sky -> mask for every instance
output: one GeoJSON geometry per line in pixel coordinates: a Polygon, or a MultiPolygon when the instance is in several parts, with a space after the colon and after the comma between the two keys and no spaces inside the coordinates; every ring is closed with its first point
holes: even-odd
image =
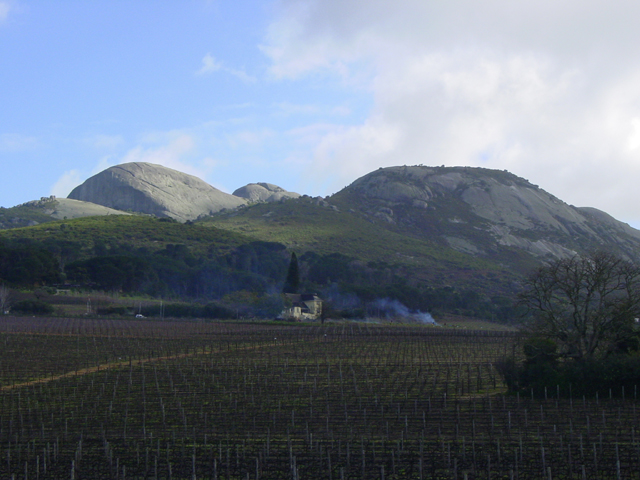
{"type": "Polygon", "coordinates": [[[288,190],[315,196],[331,195],[361,176],[380,167],[399,165],[476,166],[511,171],[572,205],[596,207],[640,229],[640,210],[637,198],[640,169],[640,1],[463,0],[132,0],[0,0],[0,206],[9,207],[52,194],[63,198],[86,179],[110,166],[135,161],[155,163],[197,176],[229,194],[246,183],[271,182],[288,190]]]}

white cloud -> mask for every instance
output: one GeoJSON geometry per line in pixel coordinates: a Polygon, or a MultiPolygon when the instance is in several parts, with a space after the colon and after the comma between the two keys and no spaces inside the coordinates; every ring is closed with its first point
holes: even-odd
{"type": "Polygon", "coordinates": [[[74,169],[64,173],[56,182],[51,188],[50,194],[62,198],[66,198],[73,189],[84,181],[79,171],[74,169]]]}
{"type": "Polygon", "coordinates": [[[9,13],[12,9],[12,7],[10,3],[5,1],[0,1],[0,23],[5,22],[9,15],[9,13]]]}
{"type": "Polygon", "coordinates": [[[341,106],[328,106],[316,104],[297,104],[289,102],[281,102],[274,105],[277,109],[277,115],[285,116],[306,115],[320,115],[325,114],[337,116],[346,116],[352,112],[348,107],[340,105],[341,106]]]}
{"type": "Polygon", "coordinates": [[[202,67],[195,73],[198,75],[202,75],[209,74],[220,71],[230,74],[238,78],[245,83],[256,83],[256,78],[249,75],[244,71],[224,66],[223,63],[217,60],[209,52],[202,58],[202,67]]]}
{"type": "Polygon", "coordinates": [[[274,77],[298,81],[327,72],[345,80],[344,86],[372,92],[373,106],[368,117],[359,126],[334,126],[326,131],[298,129],[299,138],[316,142],[309,168],[319,182],[341,186],[380,166],[410,164],[445,165],[472,165],[509,170],[528,179],[570,203],[598,207],[626,221],[640,221],[635,194],[640,165],[640,59],[634,50],[640,42],[640,31],[634,23],[640,14],[640,2],[522,0],[518,3],[505,0],[433,2],[402,0],[390,7],[386,0],[371,0],[365,4],[356,0],[281,0],[279,13],[269,28],[262,50],[271,60],[270,72],[274,77]]]}
{"type": "Polygon", "coordinates": [[[640,146],[640,118],[635,117],[630,120],[630,132],[627,141],[628,150],[632,151],[637,150],[640,146]]]}
{"type": "Polygon", "coordinates": [[[222,63],[218,61],[208,52],[202,60],[202,67],[196,73],[201,75],[214,72],[221,70],[223,68],[222,63]]]}
{"type": "Polygon", "coordinates": [[[362,126],[352,127],[337,127],[323,136],[316,146],[311,167],[314,179],[319,179],[324,186],[334,192],[343,187],[352,180],[381,166],[387,165],[387,158],[389,154],[397,149],[402,140],[402,132],[392,125],[385,124],[382,119],[373,117],[362,126]]]}
{"type": "Polygon", "coordinates": [[[333,108],[332,108],[331,112],[333,115],[342,116],[347,116],[351,114],[352,110],[349,108],[345,106],[337,106],[333,108]]]}
{"type": "Polygon", "coordinates": [[[293,138],[296,143],[312,145],[312,146],[321,142],[324,136],[341,128],[342,127],[332,124],[318,123],[301,127],[297,127],[287,132],[288,135],[293,138]]]}
{"type": "Polygon", "coordinates": [[[34,148],[38,145],[38,141],[36,137],[28,136],[20,134],[10,133],[6,133],[4,134],[0,134],[0,151],[9,152],[15,152],[29,150],[34,148]]]}
{"type": "Polygon", "coordinates": [[[157,164],[196,176],[202,177],[202,171],[184,160],[193,152],[195,145],[195,141],[192,135],[181,133],[156,133],[146,135],[143,140],[143,144],[129,150],[118,163],[143,162],[157,164]],[[156,143],[156,145],[146,146],[150,143],[156,143]]]}
{"type": "Polygon", "coordinates": [[[109,155],[102,157],[94,167],[90,175],[94,175],[101,172],[106,169],[117,164],[118,163],[113,156],[109,155]]]}

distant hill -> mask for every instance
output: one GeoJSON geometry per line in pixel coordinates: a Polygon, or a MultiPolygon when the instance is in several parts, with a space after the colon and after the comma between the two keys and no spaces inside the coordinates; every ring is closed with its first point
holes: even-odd
{"type": "Polygon", "coordinates": [[[0,229],[34,226],[60,219],[72,219],[77,217],[136,213],[171,218],[181,222],[191,221],[224,210],[242,207],[249,203],[271,203],[301,197],[298,193],[289,191],[270,183],[252,183],[238,189],[231,195],[222,192],[196,177],[158,165],[140,162],[135,162],[111,167],[88,179],[82,184],[73,189],[68,198],[44,197],[10,208],[0,208],[0,229]]]}
{"type": "Polygon", "coordinates": [[[108,168],[88,179],[69,194],[68,198],[90,202],[119,210],[149,214],[159,217],[169,217],[182,222],[196,219],[201,216],[212,214],[224,209],[232,209],[246,204],[246,200],[220,191],[198,178],[163,166],[141,162],[133,162],[108,168]]]}
{"type": "MultiPolygon", "coordinates": [[[[474,258],[523,273],[545,261],[603,248],[634,260],[640,260],[640,231],[594,208],[572,206],[527,181],[508,172],[481,168],[405,166],[384,168],[368,173],[328,199],[311,199],[307,197],[280,205],[262,205],[214,216],[209,221],[217,226],[284,243],[292,248],[343,252],[363,258],[372,258],[386,255],[420,257],[406,251],[409,242],[416,242],[440,254],[429,254],[426,258],[455,257],[452,251],[465,255],[467,264],[474,258]]],[[[437,271],[442,267],[455,271],[455,264],[438,262],[437,271]]]]}
{"type": "Polygon", "coordinates": [[[233,212],[224,212],[197,222],[202,225],[208,225],[246,235],[259,240],[282,243],[297,253],[305,275],[320,290],[335,282],[361,286],[358,294],[376,296],[391,295],[391,285],[407,294],[413,291],[410,287],[444,287],[471,288],[502,295],[510,295],[517,290],[518,274],[492,260],[477,257],[432,240],[419,238],[394,231],[346,208],[340,208],[322,199],[304,196],[299,199],[277,204],[258,204],[233,212]]]}
{"type": "Polygon", "coordinates": [[[0,208],[0,229],[14,228],[32,226],[57,220],[94,216],[111,215],[128,215],[128,213],[99,205],[87,202],[51,196],[32,201],[10,208],[0,208]]]}

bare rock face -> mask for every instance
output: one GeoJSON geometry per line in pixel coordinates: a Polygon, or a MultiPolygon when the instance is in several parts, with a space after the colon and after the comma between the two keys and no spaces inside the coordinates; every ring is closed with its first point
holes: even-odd
{"type": "Polygon", "coordinates": [[[163,217],[169,217],[182,222],[194,220],[203,215],[209,215],[224,209],[232,209],[246,204],[246,200],[220,191],[196,177],[155,164],[134,162],[111,167],[90,178],[71,192],[68,198],[90,202],[119,210],[137,212],[163,217]]]}
{"type": "Polygon", "coordinates": [[[360,178],[335,196],[361,205],[361,211],[369,216],[389,222],[381,213],[387,208],[394,211],[393,220],[412,234],[432,238],[437,235],[450,246],[466,253],[481,255],[498,255],[506,249],[524,250],[535,257],[560,258],[605,247],[633,259],[640,259],[640,232],[602,212],[592,208],[579,208],[569,205],[524,179],[505,171],[466,167],[399,166],[379,169],[360,178]]]}
{"type": "Polygon", "coordinates": [[[123,211],[110,208],[97,204],[81,201],[65,198],[56,199],[50,212],[52,218],[57,220],[77,218],[91,216],[114,215],[128,215],[128,213],[123,211]]]}
{"type": "Polygon", "coordinates": [[[233,195],[239,197],[246,199],[251,202],[264,202],[268,203],[280,201],[280,200],[290,198],[299,198],[300,194],[293,192],[289,192],[276,185],[268,183],[264,183],[252,183],[240,188],[233,192],[233,195]]]}

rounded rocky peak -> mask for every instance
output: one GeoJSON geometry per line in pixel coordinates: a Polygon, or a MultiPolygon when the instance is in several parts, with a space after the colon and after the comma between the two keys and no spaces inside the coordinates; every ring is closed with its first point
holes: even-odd
{"type": "Polygon", "coordinates": [[[435,167],[419,165],[415,166],[399,166],[380,168],[354,181],[347,189],[352,189],[367,197],[393,202],[429,201],[434,196],[450,194],[457,191],[459,192],[473,185],[478,185],[486,189],[488,185],[500,185],[508,187],[516,186],[520,187],[537,188],[526,180],[505,171],[474,167],[435,167]]]}
{"type": "Polygon", "coordinates": [[[111,167],[91,177],[71,192],[67,198],[89,202],[120,210],[144,213],[162,217],[169,217],[181,221],[194,220],[201,216],[211,214],[224,209],[232,209],[247,203],[243,199],[220,191],[197,177],[159,165],[142,162],[131,162],[111,167]]]}
{"type": "Polygon", "coordinates": [[[474,167],[430,167],[420,166],[398,166],[378,169],[354,181],[347,189],[371,200],[385,202],[390,205],[401,204],[408,205],[425,204],[429,205],[435,198],[454,198],[464,201],[475,214],[490,221],[500,223],[512,228],[531,229],[537,226],[566,231],[565,223],[570,223],[584,228],[585,218],[581,213],[524,179],[505,171],[474,167]]]}
{"type": "Polygon", "coordinates": [[[246,199],[251,202],[265,202],[269,203],[279,201],[283,199],[300,197],[300,194],[293,192],[289,192],[278,186],[270,183],[258,182],[260,183],[251,183],[235,190],[232,195],[246,199]]]}
{"type": "Polygon", "coordinates": [[[435,173],[433,168],[417,166],[409,167],[402,167],[393,167],[381,168],[361,177],[352,183],[347,189],[351,189],[368,198],[383,200],[395,203],[404,202],[413,202],[414,200],[427,201],[433,197],[433,193],[425,178],[435,173]]]}

